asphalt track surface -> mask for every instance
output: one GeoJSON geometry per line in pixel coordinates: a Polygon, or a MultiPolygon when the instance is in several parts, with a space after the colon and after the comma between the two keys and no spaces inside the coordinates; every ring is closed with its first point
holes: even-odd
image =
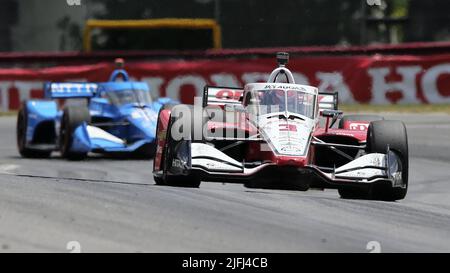
{"type": "Polygon", "coordinates": [[[143,160],[122,160],[94,157],[81,162],[70,162],[60,158],[57,153],[50,159],[43,160],[21,159],[17,153],[15,141],[15,117],[0,117],[0,252],[69,252],[66,248],[68,241],[79,241],[82,252],[368,252],[366,246],[369,241],[379,241],[382,252],[450,252],[450,116],[444,114],[410,115],[396,114],[388,117],[405,121],[408,129],[410,149],[410,188],[406,200],[395,202],[341,200],[335,190],[299,192],[293,191],[248,189],[239,184],[204,183],[197,189],[156,186],[153,181],[151,171],[152,162],[143,160]]]}

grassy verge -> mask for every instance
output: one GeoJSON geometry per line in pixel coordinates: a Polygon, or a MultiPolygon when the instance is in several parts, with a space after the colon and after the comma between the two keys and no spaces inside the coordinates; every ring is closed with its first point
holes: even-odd
{"type": "Polygon", "coordinates": [[[17,115],[17,111],[13,111],[1,112],[0,110],[0,117],[7,116],[15,116],[17,115]]]}
{"type": "MultiPolygon", "coordinates": [[[[409,113],[445,113],[450,114],[450,104],[426,104],[418,105],[414,104],[396,105],[382,105],[360,104],[339,104],[339,109],[345,112],[386,112],[409,113]]],[[[0,117],[5,116],[17,116],[17,111],[0,112],[0,117]]]]}
{"type": "Polygon", "coordinates": [[[410,105],[409,104],[403,105],[380,105],[358,104],[349,104],[347,105],[339,105],[339,108],[345,112],[386,112],[409,113],[445,113],[450,114],[450,104],[438,104],[410,105]]]}

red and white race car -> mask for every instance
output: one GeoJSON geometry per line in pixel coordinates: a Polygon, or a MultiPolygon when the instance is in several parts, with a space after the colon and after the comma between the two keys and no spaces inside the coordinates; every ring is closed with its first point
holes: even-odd
{"type": "Polygon", "coordinates": [[[246,84],[244,89],[205,86],[202,102],[191,105],[180,105],[165,107],[159,113],[157,128],[157,149],[153,171],[155,183],[162,185],[198,187],[201,181],[224,182],[240,182],[249,187],[276,188],[286,188],[305,190],[311,188],[337,188],[341,197],[392,201],[405,198],[408,186],[408,149],[406,128],[401,121],[385,120],[381,117],[369,115],[350,115],[342,117],[342,111],[337,110],[337,93],[319,93],[317,87],[295,84],[292,74],[286,67],[289,55],[285,53],[277,53],[278,66],[271,74],[267,82],[246,84]],[[337,127],[333,125],[340,119],[337,127]]]}

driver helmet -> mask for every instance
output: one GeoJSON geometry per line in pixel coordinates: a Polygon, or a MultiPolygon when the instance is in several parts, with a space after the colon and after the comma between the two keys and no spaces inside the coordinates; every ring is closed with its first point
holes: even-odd
{"type": "Polygon", "coordinates": [[[278,109],[272,109],[269,111],[285,111],[285,92],[282,90],[271,90],[267,92],[266,97],[266,103],[268,106],[269,107],[278,107],[278,109]]]}
{"type": "Polygon", "coordinates": [[[285,98],[285,96],[284,91],[280,90],[270,90],[266,92],[265,97],[265,101],[267,105],[279,105],[284,104],[285,98]]]}

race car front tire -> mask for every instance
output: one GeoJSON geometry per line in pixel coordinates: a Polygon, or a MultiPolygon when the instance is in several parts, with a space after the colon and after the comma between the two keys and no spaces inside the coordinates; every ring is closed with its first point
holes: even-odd
{"type": "MultiPolygon", "coordinates": [[[[172,164],[174,157],[174,150],[176,143],[171,137],[168,141],[168,145],[163,155],[163,161],[164,159],[163,165],[164,165],[162,178],[158,179],[154,179],[157,184],[164,185],[178,187],[185,187],[198,188],[201,183],[200,179],[194,175],[190,174],[186,175],[172,175],[168,173],[168,169],[170,168],[170,164],[172,164]]],[[[170,133],[167,134],[170,135],[170,133]]]]}
{"type": "Polygon", "coordinates": [[[27,102],[25,101],[22,105],[21,109],[19,110],[16,127],[16,134],[18,150],[21,156],[25,158],[47,158],[51,156],[51,151],[45,151],[30,149],[26,147],[26,134],[28,123],[28,119],[27,102]]]}
{"type": "Polygon", "coordinates": [[[91,118],[89,111],[87,107],[73,106],[66,106],[64,110],[62,119],[61,123],[60,134],[60,148],[61,156],[70,160],[81,160],[87,157],[87,152],[77,152],[71,151],[71,148],[73,140],[73,134],[76,128],[84,122],[89,123],[91,118]]]}
{"type": "Polygon", "coordinates": [[[406,127],[402,121],[380,120],[371,122],[367,133],[367,153],[381,153],[386,154],[388,149],[398,157],[401,170],[401,179],[403,183],[404,187],[395,187],[389,184],[374,185],[362,188],[345,188],[339,189],[339,193],[342,198],[351,199],[366,199],[388,201],[394,201],[404,199],[406,195],[408,187],[408,180],[409,162],[407,134],[406,127]]]}
{"type": "MultiPolygon", "coordinates": [[[[158,139],[158,134],[160,130],[159,125],[160,127],[160,119],[159,121],[161,111],[166,110],[170,110],[176,105],[172,104],[166,104],[161,107],[158,113],[158,118],[156,128],[156,136],[158,139]]],[[[166,185],[165,180],[162,176],[157,175],[153,175],[154,181],[156,185],[166,185]]],[[[163,147],[163,151],[161,157],[160,163],[161,165],[159,169],[163,169],[164,165],[164,156],[166,148],[167,147],[163,147]]],[[[153,170],[157,169],[156,168],[156,158],[154,158],[153,161],[153,170]]],[[[157,144],[156,147],[155,149],[157,149],[157,144]]],[[[170,126],[170,124],[167,125],[170,126]]],[[[155,140],[158,141],[158,140],[159,139],[155,140]]]]}
{"type": "MultiPolygon", "coordinates": [[[[196,176],[192,174],[184,175],[173,175],[168,173],[174,158],[175,148],[177,142],[173,138],[171,134],[171,129],[176,120],[184,118],[192,118],[189,122],[193,123],[193,117],[188,116],[179,116],[175,117],[171,116],[167,129],[168,128],[166,135],[166,145],[164,149],[162,157],[163,171],[162,177],[154,176],[155,183],[159,185],[163,185],[179,187],[187,187],[198,188],[201,183],[200,179],[196,176]]],[[[193,137],[193,130],[191,130],[191,140],[180,140],[183,141],[192,141],[193,137]]],[[[192,106],[188,108],[192,111],[192,106]]]]}

